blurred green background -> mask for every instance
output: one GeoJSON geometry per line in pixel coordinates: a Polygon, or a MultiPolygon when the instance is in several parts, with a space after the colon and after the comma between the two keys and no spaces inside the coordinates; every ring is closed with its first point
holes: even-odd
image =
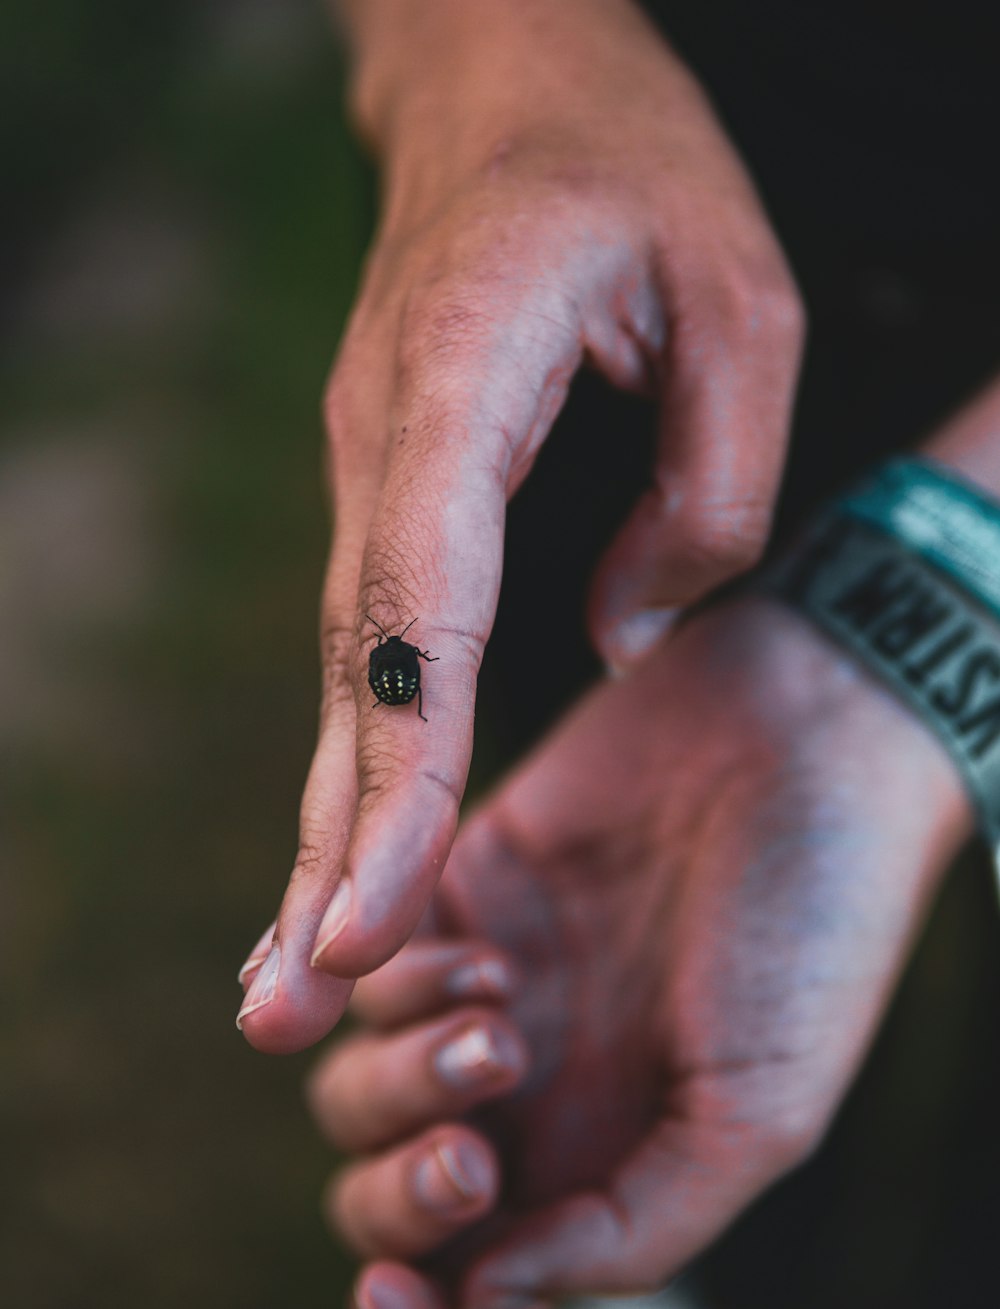
{"type": "MultiPolygon", "coordinates": [[[[342,69],[320,0],[179,0],[157,9],[116,0],[8,0],[0,17],[0,129],[4,166],[0,388],[0,986],[0,1127],[3,1163],[0,1305],[14,1309],[340,1304],[351,1270],[320,1224],[318,1194],[332,1162],[301,1107],[301,1078],[311,1058],[267,1059],[248,1050],[234,1029],[237,967],[274,911],[294,853],[299,792],[312,745],[316,708],[315,608],[328,534],[320,468],[319,396],[352,293],[373,212],[371,177],[342,120],[342,69]]],[[[1000,994],[994,891],[974,860],[952,880],[870,1065],[819,1158],[751,1213],[690,1281],[716,1309],[965,1309],[996,1304],[991,1237],[1000,1208],[1000,1056],[995,1033],[1000,994]]],[[[611,431],[638,413],[585,382],[512,513],[511,590],[539,572],[541,538],[553,630],[578,622],[580,584],[559,585],[584,533],[595,551],[633,492],[627,485],[599,523],[586,506],[602,471],[566,456],[576,416],[598,413],[611,431]],[[548,532],[555,495],[591,516],[557,538],[548,532]]],[[[531,704],[533,651],[512,608],[498,626],[502,656],[484,670],[484,697],[522,706],[535,727],[554,707],[531,704]]],[[[487,715],[480,726],[491,762],[524,744],[510,735],[487,715]]],[[[624,454],[641,478],[643,448],[624,454]]]]}
{"type": "Polygon", "coordinates": [[[295,846],[298,797],[313,738],[316,709],[315,613],[327,531],[320,472],[320,393],[352,291],[370,214],[370,178],[343,124],[341,67],[322,5],[312,0],[215,0],[142,7],[116,0],[7,0],[0,17],[0,128],[4,158],[3,355],[0,371],[0,811],[3,1159],[0,1301],[4,1306],[232,1306],[340,1303],[349,1270],[320,1225],[318,1195],[330,1162],[302,1110],[300,1081],[309,1059],[270,1060],[249,1051],[234,1028],[237,967],[274,912],[295,846]]]}

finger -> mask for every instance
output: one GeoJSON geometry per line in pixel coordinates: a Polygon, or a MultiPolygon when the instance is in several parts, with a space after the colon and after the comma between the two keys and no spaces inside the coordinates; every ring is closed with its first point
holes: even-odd
{"type": "Polygon", "coordinates": [[[273,941],[276,926],[276,922],[272,922],[259,939],[253,948],[239,971],[237,979],[239,984],[246,990],[252,982],[254,977],[267,958],[273,941]]]}
{"type": "Polygon", "coordinates": [[[516,986],[514,969],[507,957],[488,943],[468,941],[416,941],[410,943],[381,968],[359,980],[352,995],[351,1010],[366,1023],[382,1029],[397,1027],[431,1016],[460,1002],[479,1001],[503,1003],[513,998],[516,986]]]}
{"type": "Polygon", "coordinates": [[[380,1261],[368,1265],[364,1268],[355,1283],[353,1296],[356,1309],[447,1309],[446,1302],[429,1280],[404,1264],[380,1261]]]}
{"type": "Polygon", "coordinates": [[[321,600],[321,650],[323,682],[319,737],[303,795],[296,860],[280,911],[274,940],[277,950],[255,976],[237,1021],[254,1047],[269,1052],[289,1052],[314,1043],[328,1032],[346,1007],[351,985],[322,975],[308,965],[316,931],[336,883],[347,844],[357,796],[355,760],[356,706],[351,670],[357,639],[354,616],[361,559],[381,476],[380,447],[385,404],[372,405],[372,398],[386,395],[384,353],[361,341],[357,318],[350,328],[328,393],[327,412],[337,497],[332,548],[321,600]],[[353,434],[352,442],[342,439],[345,429],[353,434]]]}
{"type": "Polygon", "coordinates": [[[700,278],[687,273],[683,290],[664,277],[670,324],[663,360],[660,435],[653,486],[641,499],[604,557],[596,575],[590,606],[590,624],[596,643],[612,667],[624,668],[643,655],[669,627],[677,610],[756,562],[766,542],[786,451],[803,335],[801,312],[794,286],[776,254],[750,262],[760,271],[730,275],[713,270],[700,278]]]}
{"type": "Polygon", "coordinates": [[[352,982],[323,975],[309,966],[309,955],[318,925],[330,899],[331,890],[346,844],[356,791],[353,751],[354,701],[345,679],[330,675],[324,700],[320,735],[305,788],[301,810],[299,846],[292,874],[281,907],[269,955],[253,976],[236,1022],[254,1048],[271,1053],[287,1053],[303,1048],[324,1037],[346,1008],[352,989],[352,982]]]}
{"type": "Polygon", "coordinates": [[[381,1156],[350,1167],[333,1179],[323,1203],[331,1226],[359,1252],[368,1257],[409,1258],[432,1250],[486,1214],[495,1203],[499,1184],[499,1169],[493,1148],[473,1130],[460,1124],[448,1124],[431,1130],[416,1141],[381,1156]]]}
{"type": "Polygon", "coordinates": [[[466,1008],[443,1019],[387,1036],[363,1034],[338,1044],[318,1065],[308,1084],[308,1100],[321,1129],[335,1145],[354,1151],[369,1151],[442,1119],[457,1118],[477,1104],[511,1090],[523,1080],[529,1063],[526,1045],[511,1021],[496,1011],[466,1008]]]}
{"type": "Polygon", "coordinates": [[[806,1153],[802,1141],[733,1129],[728,1134],[714,1127],[696,1128],[687,1123],[667,1121],[634,1154],[606,1191],[578,1194],[527,1217],[470,1270],[461,1303],[480,1309],[525,1303],[577,1294],[650,1292],[660,1288],[725,1229],[739,1212],[768,1184],[806,1153]]]}
{"type": "Polygon", "coordinates": [[[405,943],[429,898],[451,847],[470,760],[476,682],[482,653],[494,620],[501,573],[506,499],[550,426],[582,353],[574,312],[544,286],[522,281],[507,290],[513,302],[498,306],[474,288],[450,299],[437,292],[411,312],[403,326],[391,442],[384,483],[368,536],[358,589],[358,629],[364,637],[356,658],[358,805],[343,874],[316,937],[314,965],[338,976],[357,977],[378,967],[405,943]],[[369,658],[381,638],[372,621],[392,636],[411,625],[406,638],[436,662],[413,655],[413,668],[422,678],[416,704],[375,706],[368,682],[369,658]]]}

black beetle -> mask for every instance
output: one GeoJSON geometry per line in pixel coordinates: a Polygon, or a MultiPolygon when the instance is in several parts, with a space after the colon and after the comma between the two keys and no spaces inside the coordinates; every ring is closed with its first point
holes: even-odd
{"type": "Polygon", "coordinates": [[[368,683],[377,698],[373,708],[380,702],[392,706],[409,704],[416,695],[418,702],[418,714],[424,721],[428,721],[422,712],[422,697],[420,671],[418,656],[429,662],[437,661],[439,657],[434,657],[401,639],[417,619],[411,620],[399,635],[390,635],[367,613],[366,618],[378,628],[380,634],[377,646],[369,652],[368,683]]]}

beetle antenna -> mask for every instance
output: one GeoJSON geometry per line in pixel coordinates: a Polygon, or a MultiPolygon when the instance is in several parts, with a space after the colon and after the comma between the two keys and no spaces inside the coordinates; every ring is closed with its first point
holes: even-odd
{"type": "Polygon", "coordinates": [[[366,618],[374,625],[375,625],[383,636],[389,640],[389,636],[377,621],[370,617],[370,615],[366,614],[366,618]]]}
{"type": "Polygon", "coordinates": [[[409,629],[419,619],[415,618],[406,625],[406,626],[400,634],[401,639],[409,629]]]}

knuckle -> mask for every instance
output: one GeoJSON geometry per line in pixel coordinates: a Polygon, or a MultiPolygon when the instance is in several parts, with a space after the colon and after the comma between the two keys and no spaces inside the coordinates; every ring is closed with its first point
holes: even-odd
{"type": "Polygon", "coordinates": [[[794,342],[799,343],[804,339],[807,327],[807,316],[805,303],[796,283],[789,272],[784,272],[777,282],[767,289],[767,307],[768,319],[772,325],[773,329],[794,342]]]}
{"type": "Polygon", "coordinates": [[[336,1131],[336,1122],[331,1110],[330,1097],[330,1080],[331,1074],[328,1068],[322,1067],[312,1071],[306,1081],[304,1091],[306,1107],[318,1130],[325,1140],[335,1143],[336,1131]]]}
{"type": "Polygon", "coordinates": [[[347,420],[348,405],[345,387],[340,370],[335,370],[328,380],[323,392],[321,408],[326,432],[329,440],[335,446],[341,443],[350,426],[347,420]]]}
{"type": "Polygon", "coordinates": [[[369,424],[364,421],[366,413],[371,408],[370,401],[366,404],[358,393],[353,367],[342,361],[334,369],[328,379],[322,395],[321,411],[326,441],[326,450],[335,472],[340,470],[341,464],[349,460],[351,452],[363,450],[365,443],[361,435],[369,430],[369,424]]]}
{"type": "Polygon", "coordinates": [[[772,349],[776,347],[797,358],[801,351],[806,335],[806,313],[804,303],[796,285],[789,273],[785,272],[771,277],[759,288],[755,323],[758,335],[763,335],[772,349]]]}
{"type": "Polygon", "coordinates": [[[303,882],[310,882],[323,875],[330,867],[332,860],[332,851],[330,841],[303,834],[300,837],[293,868],[289,880],[289,890],[293,889],[303,882]]]}
{"type": "Polygon", "coordinates": [[[776,343],[797,346],[804,337],[806,324],[805,307],[797,286],[780,252],[775,249],[755,258],[728,261],[716,274],[711,300],[718,320],[729,335],[738,339],[763,337],[772,345],[776,343]]]}
{"type": "Polygon", "coordinates": [[[308,1111],[315,1121],[322,1126],[327,1111],[328,1091],[331,1072],[331,1054],[326,1054],[307,1072],[303,1085],[304,1100],[308,1111]]]}
{"type": "MultiPolygon", "coordinates": [[[[427,518],[435,516],[438,509],[438,498],[429,493],[419,504],[402,500],[394,513],[390,531],[384,526],[368,545],[362,566],[359,584],[359,612],[374,619],[387,633],[398,633],[412,618],[420,615],[420,598],[427,590],[443,587],[446,580],[435,564],[427,518]]],[[[372,636],[374,628],[366,627],[367,634],[372,636]]]]}
{"type": "Polygon", "coordinates": [[[357,755],[358,781],[358,809],[377,806],[384,799],[393,797],[397,791],[398,781],[405,768],[404,761],[393,752],[388,750],[381,744],[375,746],[369,743],[359,743],[357,755]]]}
{"type": "Polygon", "coordinates": [[[324,1193],[322,1207],[328,1225],[357,1255],[366,1260],[381,1258],[404,1259],[423,1252],[400,1222],[400,1217],[393,1206],[387,1206],[371,1191],[375,1180],[367,1165],[362,1164],[349,1167],[331,1178],[324,1193]]]}
{"type": "Polygon", "coordinates": [[[815,1105],[787,1106],[755,1128],[755,1151],[760,1171],[769,1178],[779,1177],[804,1163],[818,1148],[824,1137],[829,1116],[815,1105]]]}
{"type": "Polygon", "coordinates": [[[680,525],[688,544],[688,549],[701,570],[720,579],[745,571],[759,563],[769,535],[771,519],[771,505],[762,501],[747,499],[734,501],[703,503],[691,510],[686,524],[680,525]]]}
{"type": "Polygon", "coordinates": [[[404,379],[412,379],[422,374],[436,375],[445,370],[445,376],[456,381],[460,379],[462,366],[471,356],[480,356],[495,332],[496,318],[487,307],[490,302],[478,285],[471,285],[416,290],[407,300],[402,313],[398,367],[404,379]]]}
{"type": "Polygon", "coordinates": [[[344,674],[349,668],[354,646],[355,632],[351,625],[332,619],[323,624],[320,637],[323,665],[334,674],[344,674]]]}
{"type": "Polygon", "coordinates": [[[356,639],[353,627],[336,620],[323,622],[320,634],[320,645],[322,688],[322,702],[321,717],[325,721],[331,709],[337,702],[350,700],[353,704],[353,693],[351,679],[351,671],[356,639]]]}
{"type": "Polygon", "coordinates": [[[485,653],[486,640],[482,632],[459,627],[449,627],[442,630],[456,650],[457,654],[473,676],[479,672],[485,653]]]}
{"type": "Polygon", "coordinates": [[[432,768],[424,767],[417,772],[417,779],[429,785],[430,789],[437,792],[444,799],[445,803],[457,810],[461,804],[463,796],[463,789],[459,781],[445,772],[441,772],[432,768]]]}
{"type": "Polygon", "coordinates": [[[359,1045],[311,1076],[306,1088],[306,1105],[324,1139],[342,1150],[363,1150],[379,1142],[379,1132],[373,1131],[370,1119],[371,1108],[363,1079],[359,1080],[359,1069],[352,1066],[356,1057],[365,1046],[359,1045]]]}
{"type": "Polygon", "coordinates": [[[348,1168],[334,1174],[329,1180],[324,1190],[322,1201],[322,1209],[330,1230],[343,1240],[358,1254],[364,1257],[370,1257],[380,1253],[379,1242],[369,1230],[368,1216],[352,1199],[351,1192],[357,1189],[354,1183],[355,1169],[348,1168]]]}

